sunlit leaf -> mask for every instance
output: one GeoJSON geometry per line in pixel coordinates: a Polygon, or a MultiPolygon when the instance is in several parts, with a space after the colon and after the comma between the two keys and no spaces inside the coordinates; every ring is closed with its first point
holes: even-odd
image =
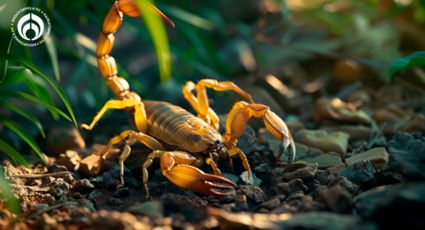
{"type": "Polygon", "coordinates": [[[153,10],[153,2],[145,0],[135,0],[136,3],[142,13],[141,16],[152,38],[155,47],[159,68],[161,83],[169,80],[171,76],[171,56],[169,47],[168,38],[165,27],[163,21],[153,10]]]}
{"type": "Polygon", "coordinates": [[[77,123],[71,106],[67,98],[63,92],[55,82],[53,81],[36,66],[32,64],[32,63],[26,60],[16,56],[12,55],[8,55],[8,58],[19,63],[20,64],[28,68],[34,73],[43,78],[54,90],[57,93],[64,104],[71,118],[75,125],[77,127],[77,123]]]}
{"type": "Polygon", "coordinates": [[[388,72],[390,78],[391,78],[399,71],[415,67],[424,66],[425,66],[425,51],[417,51],[405,57],[400,58],[394,61],[391,65],[388,72]]]}
{"type": "Polygon", "coordinates": [[[8,181],[6,179],[5,180],[3,167],[0,167],[0,196],[5,202],[7,208],[18,216],[22,215],[21,214],[21,209],[19,203],[13,193],[8,181]]]}
{"type": "Polygon", "coordinates": [[[0,140],[0,152],[2,152],[11,158],[14,162],[22,165],[26,167],[29,167],[29,163],[27,161],[15,148],[10,145],[5,141],[1,139],[0,140]]]}
{"type": "Polygon", "coordinates": [[[59,68],[58,57],[56,47],[54,40],[51,36],[48,36],[45,41],[46,46],[51,62],[54,74],[56,81],[60,81],[60,73],[59,68]]]}
{"type": "Polygon", "coordinates": [[[164,8],[164,10],[174,17],[179,19],[195,27],[210,31],[214,30],[215,27],[213,22],[209,20],[203,18],[190,12],[184,10],[184,9],[171,6],[168,5],[166,6],[161,5],[161,8],[164,8]]]}
{"type": "Polygon", "coordinates": [[[31,135],[21,128],[14,122],[10,120],[0,119],[0,121],[4,126],[12,131],[28,144],[37,154],[44,163],[47,164],[45,155],[42,152],[31,135]]]}

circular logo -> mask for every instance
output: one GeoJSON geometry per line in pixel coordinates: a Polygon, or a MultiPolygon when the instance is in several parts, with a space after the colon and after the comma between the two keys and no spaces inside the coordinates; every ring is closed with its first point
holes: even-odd
{"type": "Polygon", "coordinates": [[[51,26],[50,21],[46,14],[38,8],[34,7],[24,7],[17,12],[12,19],[11,24],[11,28],[13,35],[14,39],[22,45],[32,47],[42,44],[45,40],[46,36],[48,36],[50,32],[51,26]]]}

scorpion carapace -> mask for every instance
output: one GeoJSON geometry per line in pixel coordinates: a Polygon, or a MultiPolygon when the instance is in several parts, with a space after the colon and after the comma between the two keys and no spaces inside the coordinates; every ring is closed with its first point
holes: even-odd
{"type": "MultiPolygon", "coordinates": [[[[241,136],[248,121],[251,117],[263,118],[265,126],[282,144],[282,153],[289,149],[289,159],[286,169],[292,163],[295,156],[295,147],[293,139],[285,123],[265,105],[255,103],[250,95],[230,81],[221,82],[211,79],[203,79],[196,84],[188,81],[183,88],[183,94],[196,112],[196,117],[182,108],[165,102],[142,100],[137,93],[130,91],[128,82],[118,75],[115,59],[109,55],[114,43],[114,34],[121,25],[124,14],[133,17],[141,15],[133,0],[118,0],[113,5],[105,18],[96,51],[98,66],[107,83],[118,99],[108,101],[93,119],[89,126],[84,123],[81,127],[90,131],[108,109],[112,109],[129,111],[136,130],[126,130],[111,139],[108,144],[99,155],[99,163],[107,156],[113,145],[124,143],[124,147],[119,159],[121,185],[124,184],[123,174],[124,168],[123,163],[130,153],[131,149],[130,145],[137,141],[145,145],[153,151],[142,166],[144,183],[147,196],[149,196],[147,168],[152,164],[155,158],[160,158],[161,173],[179,187],[192,190],[202,194],[219,196],[224,195],[227,189],[237,186],[233,182],[223,177],[215,161],[218,155],[225,153],[227,157],[238,155],[242,161],[244,167],[250,174],[250,167],[245,155],[237,146],[237,139],[241,136]],[[215,112],[210,108],[206,91],[207,87],[219,91],[233,91],[243,97],[246,101],[237,102],[230,111],[226,122],[225,135],[218,133],[219,119],[215,112]],[[211,167],[214,174],[205,173],[198,168],[205,163],[211,167]],[[171,152],[164,148],[165,144],[169,146],[175,146],[171,152]]],[[[173,26],[172,21],[153,5],[149,5],[149,9],[156,13],[173,26]]],[[[93,174],[97,174],[100,167],[93,167],[93,174]]]]}

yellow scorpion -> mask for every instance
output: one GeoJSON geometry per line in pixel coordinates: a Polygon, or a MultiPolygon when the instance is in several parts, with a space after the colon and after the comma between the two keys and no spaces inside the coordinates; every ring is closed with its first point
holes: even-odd
{"type": "MultiPolygon", "coordinates": [[[[250,95],[230,81],[219,82],[212,79],[204,79],[195,84],[189,81],[184,86],[182,91],[185,98],[196,111],[197,117],[180,107],[166,102],[142,100],[137,93],[130,91],[128,82],[118,75],[115,59],[109,55],[114,44],[114,34],[121,25],[124,14],[133,17],[139,16],[141,12],[133,0],[118,0],[113,5],[104,20],[102,30],[99,36],[96,53],[98,66],[102,75],[111,89],[119,99],[109,100],[97,114],[89,125],[81,125],[82,129],[91,130],[108,109],[125,110],[130,114],[136,130],[126,130],[111,139],[108,144],[99,155],[103,160],[114,145],[124,143],[123,150],[119,156],[120,178],[120,185],[124,184],[123,171],[123,165],[131,150],[130,145],[137,141],[154,150],[148,156],[142,167],[143,181],[147,196],[149,196],[148,183],[148,168],[155,158],[159,158],[161,171],[163,175],[176,185],[182,188],[191,190],[201,194],[219,196],[224,196],[229,189],[238,185],[222,176],[216,162],[218,156],[224,154],[228,157],[239,155],[244,168],[250,176],[250,167],[245,155],[237,146],[237,140],[243,132],[250,117],[263,118],[265,126],[282,144],[282,153],[289,149],[289,159],[286,169],[292,163],[295,156],[295,147],[293,139],[285,123],[265,105],[255,103],[250,95]],[[216,113],[210,108],[206,90],[208,88],[218,91],[233,91],[242,96],[247,101],[240,101],[235,104],[229,113],[226,122],[225,132],[223,136],[218,132],[219,124],[219,119],[216,113]],[[211,167],[214,174],[206,173],[197,169],[205,163],[211,167]]],[[[174,27],[173,22],[154,6],[148,7],[174,27]]]]}

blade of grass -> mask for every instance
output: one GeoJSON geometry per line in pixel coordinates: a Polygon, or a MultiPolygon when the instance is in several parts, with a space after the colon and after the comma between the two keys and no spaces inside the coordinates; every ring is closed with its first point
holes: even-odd
{"type": "Polygon", "coordinates": [[[53,81],[37,67],[30,62],[26,60],[16,56],[12,55],[8,55],[8,58],[19,63],[24,66],[31,70],[31,71],[44,79],[54,90],[58,95],[64,104],[68,112],[71,117],[72,121],[76,127],[78,126],[76,120],[74,113],[70,104],[67,98],[64,93],[54,81],[53,81]]]}
{"type": "Polygon", "coordinates": [[[53,110],[61,116],[66,119],[70,121],[72,121],[72,119],[65,113],[53,105],[50,104],[35,97],[34,96],[27,93],[21,92],[15,92],[11,93],[14,94],[17,98],[21,98],[27,100],[41,105],[49,109],[53,110]]]}
{"type": "Polygon", "coordinates": [[[144,0],[135,0],[136,4],[141,12],[143,12],[141,16],[152,38],[155,48],[159,67],[160,77],[162,83],[168,81],[171,77],[171,56],[169,47],[168,38],[164,24],[161,18],[153,12],[152,8],[153,2],[144,0]]]}
{"type": "Polygon", "coordinates": [[[5,141],[1,139],[0,140],[0,151],[4,153],[10,157],[13,161],[15,163],[22,165],[26,167],[29,167],[29,163],[27,161],[15,148],[10,145],[5,141]]]}
{"type": "Polygon", "coordinates": [[[2,99],[0,99],[0,103],[2,103],[5,109],[11,110],[12,111],[27,119],[29,121],[36,127],[44,138],[45,138],[45,133],[43,128],[41,124],[37,118],[33,115],[22,109],[14,104],[2,99]]]}
{"type": "Polygon", "coordinates": [[[60,75],[58,59],[56,47],[54,40],[52,37],[53,36],[48,36],[45,41],[46,46],[51,62],[54,74],[56,81],[60,81],[60,75]]]}
{"type": "Polygon", "coordinates": [[[162,8],[171,15],[195,27],[210,31],[214,30],[215,26],[213,22],[187,11],[183,10],[183,9],[168,5],[161,5],[161,9],[162,8]]]}
{"type": "Polygon", "coordinates": [[[46,158],[44,154],[40,149],[33,138],[32,139],[31,135],[21,128],[15,123],[13,121],[1,118],[0,117],[0,121],[4,126],[12,131],[21,138],[33,149],[43,162],[45,164],[47,164],[46,158]]]}
{"type": "Polygon", "coordinates": [[[3,167],[0,167],[0,194],[1,198],[5,201],[6,207],[14,213],[19,217],[21,214],[21,209],[19,203],[13,193],[9,183],[5,178],[4,176],[4,172],[3,167]]]}

